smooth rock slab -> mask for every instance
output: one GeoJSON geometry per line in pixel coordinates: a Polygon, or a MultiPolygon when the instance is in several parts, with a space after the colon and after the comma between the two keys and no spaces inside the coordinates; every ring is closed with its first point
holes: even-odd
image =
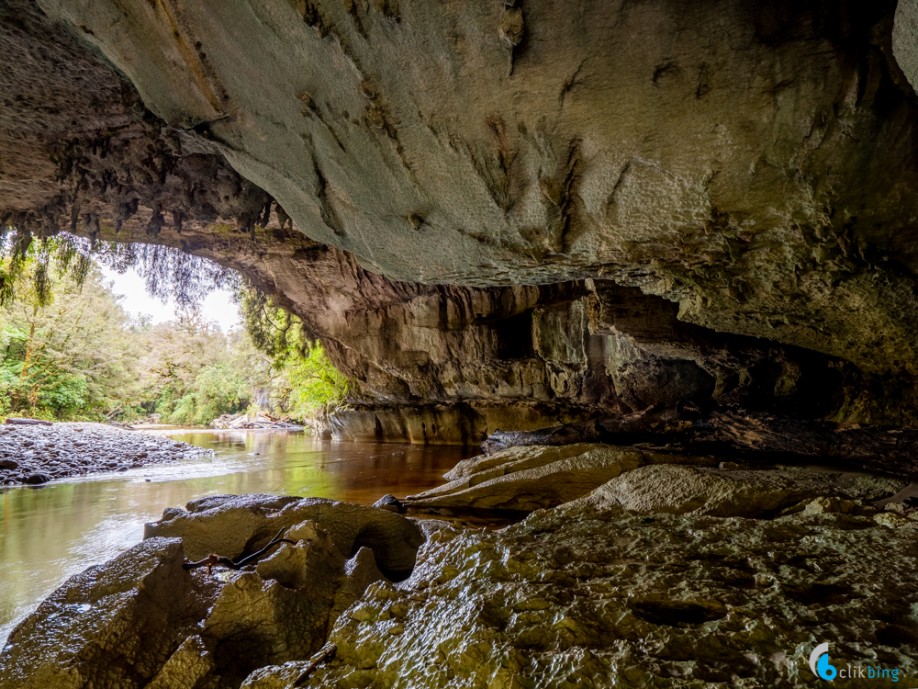
{"type": "Polygon", "coordinates": [[[423,509],[444,508],[463,510],[493,510],[528,511],[554,506],[576,499],[617,476],[651,463],[668,462],[712,465],[717,461],[711,458],[664,454],[628,447],[581,443],[567,446],[535,446],[513,447],[492,454],[464,460],[444,476],[450,481],[444,485],[405,499],[404,506],[423,509]]]}
{"type": "Polygon", "coordinates": [[[647,514],[664,513],[751,517],[767,516],[806,500],[824,496],[854,500],[875,501],[894,495],[908,484],[906,480],[847,472],[813,470],[797,467],[785,467],[770,469],[729,469],[662,464],[641,467],[610,480],[579,501],[601,510],[614,506],[647,514]]]}

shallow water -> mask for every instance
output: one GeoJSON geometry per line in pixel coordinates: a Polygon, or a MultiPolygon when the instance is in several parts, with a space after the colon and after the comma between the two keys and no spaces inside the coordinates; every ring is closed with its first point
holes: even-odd
{"type": "Polygon", "coordinates": [[[66,579],[87,567],[106,560],[141,540],[144,523],[158,518],[167,506],[181,506],[193,498],[211,494],[263,492],[322,497],[370,504],[386,493],[404,496],[442,483],[442,474],[470,453],[457,447],[354,443],[323,441],[304,434],[279,431],[247,431],[187,432],[168,434],[178,440],[217,450],[217,457],[54,482],[39,488],[17,488],[0,491],[0,646],[14,625],[66,579]]]}

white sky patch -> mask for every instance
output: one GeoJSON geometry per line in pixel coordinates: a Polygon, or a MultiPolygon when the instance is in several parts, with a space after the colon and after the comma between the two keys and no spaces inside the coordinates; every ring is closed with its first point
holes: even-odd
{"type": "MultiPolygon", "coordinates": [[[[112,292],[121,298],[121,306],[132,316],[148,315],[154,324],[177,319],[177,305],[173,299],[164,302],[148,293],[144,280],[134,268],[129,268],[125,273],[121,274],[105,266],[100,266],[105,281],[110,282],[112,292]]],[[[200,302],[201,312],[207,320],[215,321],[224,333],[241,324],[241,318],[238,307],[233,300],[230,292],[223,289],[215,289],[200,302]]]]}

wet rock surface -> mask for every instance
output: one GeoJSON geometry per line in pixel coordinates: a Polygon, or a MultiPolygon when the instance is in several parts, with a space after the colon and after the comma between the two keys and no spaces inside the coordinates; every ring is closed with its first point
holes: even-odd
{"type": "MultiPolygon", "coordinates": [[[[918,678],[918,566],[918,510],[907,501],[914,490],[899,480],[805,468],[751,469],[733,465],[639,463],[634,448],[604,448],[619,461],[619,474],[586,496],[550,509],[537,509],[524,520],[499,530],[471,529],[432,520],[417,522],[384,509],[278,495],[210,496],[164,512],[163,519],[148,526],[146,541],[110,562],[71,579],[15,630],[0,657],[0,685],[13,689],[94,686],[276,689],[342,687],[440,689],[627,687],[812,687],[808,658],[815,646],[829,640],[833,662],[898,671],[899,682],[918,678]],[[286,540],[242,568],[190,566],[188,561],[216,553],[232,561],[260,551],[280,530],[286,540]]],[[[602,458],[597,447],[529,448],[461,463],[451,474],[454,481],[523,472],[580,457],[602,458]]],[[[892,686],[854,681],[844,686],[892,686]]]]}
{"type": "Polygon", "coordinates": [[[0,656],[0,685],[14,689],[53,687],[63,689],[91,686],[108,687],[142,687],[152,678],[184,639],[193,634],[196,621],[205,611],[206,587],[182,569],[183,553],[180,542],[174,539],[150,539],[103,565],[92,567],[70,579],[39,606],[38,610],[15,629],[0,656]]]}
{"type": "MultiPolygon", "coordinates": [[[[422,548],[414,575],[399,587],[377,583],[339,620],[329,639],[337,648],[336,657],[312,670],[307,687],[435,688],[447,686],[464,688],[747,687],[809,687],[817,681],[808,667],[808,656],[817,644],[830,640],[833,662],[898,670],[899,687],[918,674],[918,616],[912,604],[918,591],[918,515],[879,511],[863,504],[838,511],[822,500],[795,514],[769,520],[662,514],[651,516],[581,505],[538,511],[519,524],[495,533],[440,530],[422,548]]],[[[295,676],[291,666],[262,671],[249,688],[292,686],[268,681],[295,676]]],[[[854,680],[844,687],[895,686],[889,682],[854,680]]]]}
{"type": "Polygon", "coordinates": [[[49,425],[0,425],[0,485],[39,485],[55,479],[98,473],[117,471],[211,455],[210,451],[163,437],[96,423],[69,423],[62,422],[49,425]]]}
{"type": "Polygon", "coordinates": [[[423,532],[414,522],[392,512],[322,499],[264,495],[210,496],[189,502],[185,510],[166,509],[161,520],[146,526],[145,537],[181,537],[186,553],[194,561],[213,552],[230,557],[241,553],[256,541],[266,542],[281,528],[286,529],[308,520],[316,523],[327,533],[343,557],[350,558],[363,546],[371,547],[379,567],[394,578],[405,577],[414,567],[417,548],[424,540],[423,532]]]}
{"type": "Polygon", "coordinates": [[[256,668],[309,657],[323,646],[334,619],[360,597],[371,582],[389,580],[383,571],[407,576],[414,564],[416,550],[426,537],[414,522],[386,511],[329,501],[255,495],[242,497],[217,495],[189,506],[189,511],[170,510],[160,525],[162,531],[186,531],[181,538],[150,537],[110,562],[71,578],[13,631],[0,656],[0,686],[13,689],[92,686],[177,688],[206,687],[217,689],[236,687],[256,668]],[[188,566],[198,554],[214,552],[231,560],[258,551],[269,540],[281,524],[286,541],[244,568],[188,566]]]}

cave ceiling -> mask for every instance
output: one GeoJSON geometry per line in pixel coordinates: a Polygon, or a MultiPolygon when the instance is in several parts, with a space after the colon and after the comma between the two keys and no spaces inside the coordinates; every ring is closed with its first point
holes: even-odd
{"type": "Polygon", "coordinates": [[[341,364],[360,375],[378,397],[443,401],[510,394],[538,401],[568,395],[587,405],[603,398],[634,408],[648,401],[632,385],[641,342],[656,341],[655,358],[682,362],[661,376],[681,394],[720,394],[733,385],[697,333],[714,332],[718,353],[777,347],[782,372],[768,378],[777,387],[814,352],[820,364],[912,388],[918,365],[915,281],[918,268],[918,169],[910,3],[880,2],[505,2],[437,3],[404,0],[150,1],[7,0],[0,6],[0,211],[5,223],[40,234],[65,230],[87,236],[173,245],[240,270],[307,319],[341,364]],[[623,303],[650,299],[662,329],[648,335],[647,319],[623,341],[623,303]],[[487,385],[460,368],[463,348],[491,362],[487,385]],[[514,327],[530,328],[531,342],[507,336],[514,327]],[[501,330],[492,324],[530,314],[501,330]],[[590,374],[604,361],[605,381],[590,374]]]}

